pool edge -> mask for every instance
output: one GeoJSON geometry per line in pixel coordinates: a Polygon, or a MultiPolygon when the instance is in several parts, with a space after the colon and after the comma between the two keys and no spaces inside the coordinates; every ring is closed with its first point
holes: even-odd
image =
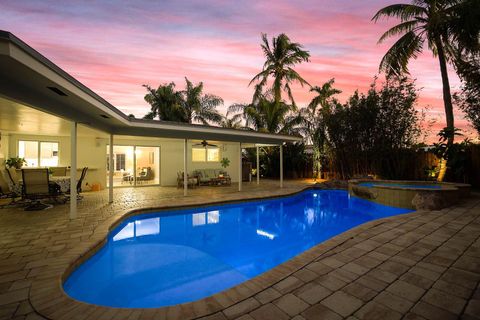
{"type": "MultiPolygon", "coordinates": [[[[79,313],[88,313],[88,317],[93,317],[97,314],[113,312],[118,314],[114,319],[121,319],[120,313],[130,313],[134,310],[142,313],[156,315],[151,319],[162,318],[161,315],[183,319],[192,319],[209,315],[225,309],[233,305],[249,298],[283,280],[294,273],[340,245],[366,229],[382,224],[399,216],[393,216],[367,222],[344,232],[317,245],[268,271],[241,284],[209,297],[192,302],[172,306],[157,308],[118,308],[98,306],[73,299],[63,290],[63,284],[66,278],[81,264],[97,252],[106,242],[109,232],[125,220],[136,215],[176,209],[183,209],[269,199],[281,198],[295,195],[310,189],[319,189],[314,186],[304,186],[295,191],[261,197],[253,197],[216,201],[200,204],[195,204],[154,207],[150,207],[125,211],[102,222],[94,231],[91,238],[82,246],[70,250],[57,264],[49,265],[32,283],[29,298],[33,308],[40,314],[50,319],[64,319],[79,313]]],[[[410,216],[424,211],[414,211],[407,214],[410,216]]]]}

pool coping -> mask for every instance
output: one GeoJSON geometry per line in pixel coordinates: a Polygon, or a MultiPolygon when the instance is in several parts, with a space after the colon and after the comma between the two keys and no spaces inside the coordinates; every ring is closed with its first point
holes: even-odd
{"type": "MultiPolygon", "coordinates": [[[[30,303],[36,312],[49,319],[70,319],[75,315],[81,314],[85,318],[100,318],[111,314],[113,319],[118,319],[129,316],[133,311],[150,319],[193,319],[214,314],[249,298],[281,281],[316,260],[321,256],[362,232],[366,230],[405,215],[403,214],[366,222],[329,239],[303,252],[291,259],[251,279],[231,288],[208,297],[192,302],[157,308],[120,308],[95,305],[76,300],[67,295],[63,288],[64,281],[78,266],[97,252],[106,243],[109,232],[127,219],[133,216],[176,209],[184,209],[269,199],[281,198],[295,195],[310,189],[319,189],[314,186],[305,186],[294,192],[264,197],[249,197],[224,201],[213,201],[207,203],[140,208],[132,210],[125,210],[120,214],[106,220],[96,227],[91,237],[80,245],[66,252],[63,256],[46,265],[33,281],[29,296],[30,303]]],[[[425,211],[420,210],[405,213],[409,215],[420,214],[425,211]]]]}

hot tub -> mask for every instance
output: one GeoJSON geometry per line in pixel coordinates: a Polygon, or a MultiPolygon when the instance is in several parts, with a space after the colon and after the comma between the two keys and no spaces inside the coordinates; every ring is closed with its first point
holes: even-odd
{"type": "Polygon", "coordinates": [[[426,181],[413,181],[356,179],[349,181],[349,195],[373,201],[381,204],[398,207],[416,209],[438,210],[452,205],[458,202],[460,198],[468,196],[470,189],[470,185],[458,183],[442,183],[426,181]]]}

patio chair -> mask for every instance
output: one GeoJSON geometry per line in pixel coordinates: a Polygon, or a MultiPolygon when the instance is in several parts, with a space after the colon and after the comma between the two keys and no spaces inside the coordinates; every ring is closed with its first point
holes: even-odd
{"type": "MultiPolygon", "coordinates": [[[[16,204],[16,202],[15,200],[17,197],[18,196],[13,193],[8,191],[1,186],[0,187],[0,200],[4,200],[8,199],[12,200],[8,203],[0,204],[0,208],[3,208],[11,206],[16,204]]],[[[1,176],[0,179],[2,179],[1,176]]]]}
{"type": "Polygon", "coordinates": [[[27,211],[31,211],[48,209],[54,206],[47,204],[41,202],[42,199],[51,198],[56,198],[59,194],[58,190],[58,186],[50,184],[49,179],[49,174],[48,169],[22,169],[23,189],[23,198],[33,201],[24,209],[27,211]]]}
{"type": "Polygon", "coordinates": [[[3,178],[3,179],[6,183],[8,187],[9,192],[14,195],[17,197],[15,198],[21,197],[22,195],[22,188],[17,174],[15,169],[5,169],[1,171],[3,178]]]}
{"type": "MultiPolygon", "coordinates": [[[[193,177],[189,175],[187,175],[187,187],[195,188],[195,187],[198,183],[198,181],[196,177],[193,177]]],[[[177,172],[177,188],[180,188],[184,186],[184,173],[182,172],[177,172]]]]}
{"type": "MultiPolygon", "coordinates": [[[[83,182],[87,173],[88,169],[88,167],[84,167],[82,170],[80,177],[77,182],[76,188],[77,192],[77,200],[82,200],[83,198],[82,194],[81,196],[83,182]]],[[[71,195],[69,190],[67,193],[67,194],[71,195]]],[[[70,198],[67,199],[70,200],[70,198]]]]}
{"type": "Polygon", "coordinates": [[[52,176],[66,176],[67,174],[67,167],[50,167],[49,169],[51,173],[52,176]]]}
{"type": "Polygon", "coordinates": [[[80,200],[84,197],[79,194],[82,192],[82,188],[83,180],[84,180],[88,170],[88,167],[84,167],[82,170],[80,178],[77,183],[76,190],[77,188],[77,199],[80,200]]]}

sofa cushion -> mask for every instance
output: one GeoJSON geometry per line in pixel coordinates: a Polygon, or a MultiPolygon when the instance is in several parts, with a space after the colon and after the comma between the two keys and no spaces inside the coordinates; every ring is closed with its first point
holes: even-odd
{"type": "Polygon", "coordinates": [[[211,178],[215,178],[217,177],[216,173],[214,169],[206,169],[204,170],[205,176],[206,177],[211,178]]]}

